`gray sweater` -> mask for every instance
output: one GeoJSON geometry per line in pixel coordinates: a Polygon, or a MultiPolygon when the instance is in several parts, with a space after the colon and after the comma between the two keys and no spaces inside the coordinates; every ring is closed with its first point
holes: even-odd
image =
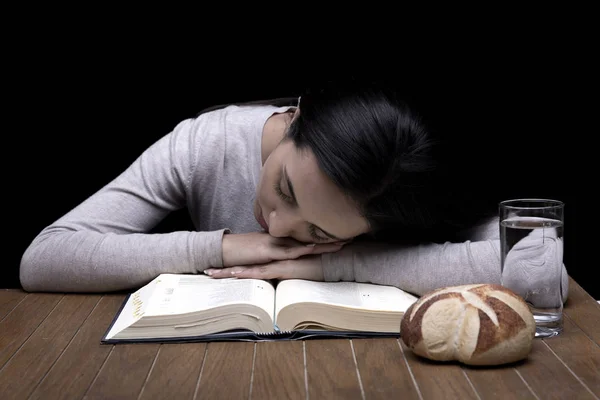
{"type": "MultiPolygon", "coordinates": [[[[231,106],[182,121],[170,132],[144,151],[124,172],[72,210],[44,229],[32,242],[22,257],[20,279],[26,291],[101,292],[133,289],[145,284],[161,273],[200,273],[208,267],[222,267],[222,237],[225,232],[242,233],[262,230],[253,217],[252,205],[261,167],[261,141],[263,126],[270,115],[288,109],[268,106],[231,106]],[[185,206],[189,209],[196,232],[147,233],[169,213],[185,206]]],[[[438,287],[459,284],[500,281],[500,261],[498,220],[492,220],[465,233],[465,242],[440,244],[426,243],[414,246],[388,246],[364,243],[347,244],[342,251],[322,255],[325,281],[350,280],[392,285],[419,295],[438,287]]]]}

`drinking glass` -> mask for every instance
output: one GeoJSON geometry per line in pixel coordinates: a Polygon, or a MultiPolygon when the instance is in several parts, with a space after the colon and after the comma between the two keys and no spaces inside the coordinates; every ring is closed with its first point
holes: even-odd
{"type": "Polygon", "coordinates": [[[560,334],[563,328],[563,284],[568,283],[566,274],[563,270],[564,203],[558,200],[548,199],[513,199],[499,202],[501,261],[501,284],[521,296],[528,304],[536,322],[536,337],[551,337],[560,334]]]}

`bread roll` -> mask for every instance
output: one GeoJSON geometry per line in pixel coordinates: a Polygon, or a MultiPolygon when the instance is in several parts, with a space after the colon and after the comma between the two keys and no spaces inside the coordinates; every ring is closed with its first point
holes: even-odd
{"type": "Polygon", "coordinates": [[[416,354],[435,361],[457,361],[471,365],[498,365],[517,361],[526,358],[530,352],[535,333],[535,321],[529,307],[522,298],[503,286],[491,284],[474,284],[441,288],[425,294],[408,308],[401,321],[401,337],[404,343],[416,354]]]}

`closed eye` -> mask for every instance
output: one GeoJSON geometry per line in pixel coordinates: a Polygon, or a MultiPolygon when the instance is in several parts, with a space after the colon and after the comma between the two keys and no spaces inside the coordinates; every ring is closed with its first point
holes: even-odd
{"type": "Polygon", "coordinates": [[[316,226],[311,224],[310,226],[309,224],[309,230],[310,236],[314,239],[318,241],[326,241],[330,239],[327,237],[320,236],[316,231],[316,226]]]}
{"type": "MultiPolygon", "coordinates": [[[[291,205],[295,207],[299,207],[294,190],[293,185],[287,174],[285,167],[282,167],[282,174],[274,185],[274,189],[276,193],[282,200],[291,205]],[[282,187],[282,177],[285,182],[286,187],[290,194],[289,195],[283,192],[282,187]]],[[[315,225],[311,224],[308,227],[310,236],[315,240],[320,241],[324,241],[333,240],[340,241],[343,240],[325,231],[321,228],[315,225]],[[318,235],[317,230],[318,230],[327,236],[318,235]]]]}
{"type": "Polygon", "coordinates": [[[281,189],[281,186],[279,182],[278,182],[274,184],[274,189],[277,195],[284,201],[291,204],[294,204],[294,199],[290,196],[286,195],[281,189]]]}

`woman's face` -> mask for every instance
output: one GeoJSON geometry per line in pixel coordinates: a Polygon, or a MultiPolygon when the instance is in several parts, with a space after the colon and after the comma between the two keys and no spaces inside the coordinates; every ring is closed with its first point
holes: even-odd
{"type": "Polygon", "coordinates": [[[349,240],[368,231],[367,221],[360,214],[357,208],[324,174],[319,168],[313,153],[309,150],[298,150],[290,140],[284,140],[270,153],[263,166],[257,190],[257,197],[254,204],[254,214],[260,225],[270,234],[277,237],[290,237],[303,242],[314,243],[333,242],[349,240]]]}

